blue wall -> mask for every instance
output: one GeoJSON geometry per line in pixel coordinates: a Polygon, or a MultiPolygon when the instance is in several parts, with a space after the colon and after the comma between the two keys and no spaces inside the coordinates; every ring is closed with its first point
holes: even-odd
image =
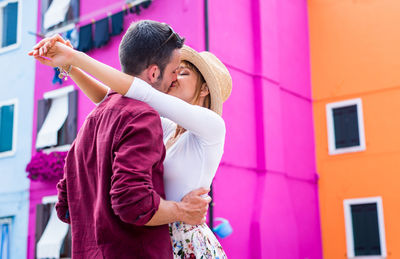
{"type": "Polygon", "coordinates": [[[37,0],[19,0],[19,7],[21,10],[19,19],[20,25],[20,38],[19,45],[15,48],[5,52],[0,53],[0,102],[12,99],[18,99],[16,151],[14,155],[7,157],[0,158],[0,217],[13,216],[13,222],[11,236],[11,246],[10,259],[19,259],[26,258],[27,244],[29,198],[29,181],[26,176],[25,168],[31,157],[32,129],[34,81],[35,77],[35,60],[26,54],[36,42],[36,37],[28,32],[36,32],[37,16],[37,10],[38,4],[37,0]]]}

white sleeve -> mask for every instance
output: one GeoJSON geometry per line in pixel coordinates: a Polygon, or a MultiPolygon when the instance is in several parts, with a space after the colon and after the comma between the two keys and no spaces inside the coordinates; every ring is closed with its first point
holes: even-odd
{"type": "Polygon", "coordinates": [[[108,96],[111,90],[109,87],[106,94],[104,97],[100,102],[94,104],[97,106],[101,104],[108,96]]]}
{"type": "Polygon", "coordinates": [[[171,132],[171,131],[175,130],[176,126],[175,126],[176,124],[170,120],[164,117],[160,117],[161,121],[162,128],[163,130],[163,134],[164,138],[168,136],[171,132]]]}
{"type": "Polygon", "coordinates": [[[165,117],[171,120],[197,136],[201,139],[209,144],[216,144],[224,141],[225,137],[225,124],[223,119],[216,113],[206,108],[196,105],[192,105],[180,99],[161,92],[153,88],[147,83],[139,78],[135,77],[131,86],[125,96],[131,98],[145,102],[151,106],[163,117],[165,117]]]}

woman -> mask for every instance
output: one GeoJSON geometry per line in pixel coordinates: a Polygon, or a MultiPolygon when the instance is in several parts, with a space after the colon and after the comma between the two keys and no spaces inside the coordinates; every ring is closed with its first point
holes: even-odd
{"type": "MultiPolygon", "coordinates": [[[[208,51],[199,53],[185,45],[181,50],[181,57],[182,61],[178,71],[177,81],[172,84],[166,94],[155,89],[145,82],[121,72],[117,73],[114,69],[98,62],[92,62],[92,66],[99,66],[99,71],[105,73],[112,72],[119,77],[130,79],[107,86],[121,94],[147,103],[160,113],[164,136],[164,142],[167,150],[164,165],[164,181],[167,200],[180,201],[185,194],[199,187],[209,187],[222,157],[225,138],[225,125],[221,116],[223,103],[230,95],[232,82],[228,71],[221,61],[208,51]]],[[[218,241],[206,224],[193,226],[180,222],[170,223],[170,234],[175,258],[226,258],[225,253],[218,241]]],[[[71,71],[72,78],[94,103],[100,103],[107,96],[108,88],[75,68],[61,62],[65,69],[71,71]],[[73,73],[81,73],[79,77],[74,78],[73,73]]],[[[50,57],[70,55],[78,55],[78,51],[72,50],[59,42],[45,39],[35,50],[29,53],[44,64],[51,64],[38,55],[50,57]]],[[[70,43],[58,38],[57,40],[71,47],[70,43]]]]}

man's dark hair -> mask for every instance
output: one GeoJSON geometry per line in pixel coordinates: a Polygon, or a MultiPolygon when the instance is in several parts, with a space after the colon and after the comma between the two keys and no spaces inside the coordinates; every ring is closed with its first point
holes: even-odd
{"type": "Polygon", "coordinates": [[[162,78],[164,70],[167,65],[170,61],[173,51],[182,47],[184,42],[184,38],[182,38],[170,28],[167,24],[149,20],[141,20],[130,25],[121,42],[119,48],[119,55],[121,66],[123,72],[132,75],[138,75],[149,66],[153,64],[157,65],[161,72],[160,77],[162,78]]]}

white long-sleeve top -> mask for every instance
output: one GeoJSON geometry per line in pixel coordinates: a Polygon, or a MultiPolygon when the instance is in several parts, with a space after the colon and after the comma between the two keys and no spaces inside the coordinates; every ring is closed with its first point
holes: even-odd
{"type": "Polygon", "coordinates": [[[178,98],[168,95],[157,90],[141,79],[135,78],[131,86],[125,96],[131,98],[142,101],[150,105],[160,114],[162,124],[164,145],[172,135],[173,136],[178,125],[183,126],[186,130],[171,147],[167,150],[164,162],[164,183],[167,200],[180,201],[186,194],[195,189],[202,187],[210,187],[223,154],[226,130],[224,120],[216,113],[208,109],[196,105],[192,105],[178,98]]]}

